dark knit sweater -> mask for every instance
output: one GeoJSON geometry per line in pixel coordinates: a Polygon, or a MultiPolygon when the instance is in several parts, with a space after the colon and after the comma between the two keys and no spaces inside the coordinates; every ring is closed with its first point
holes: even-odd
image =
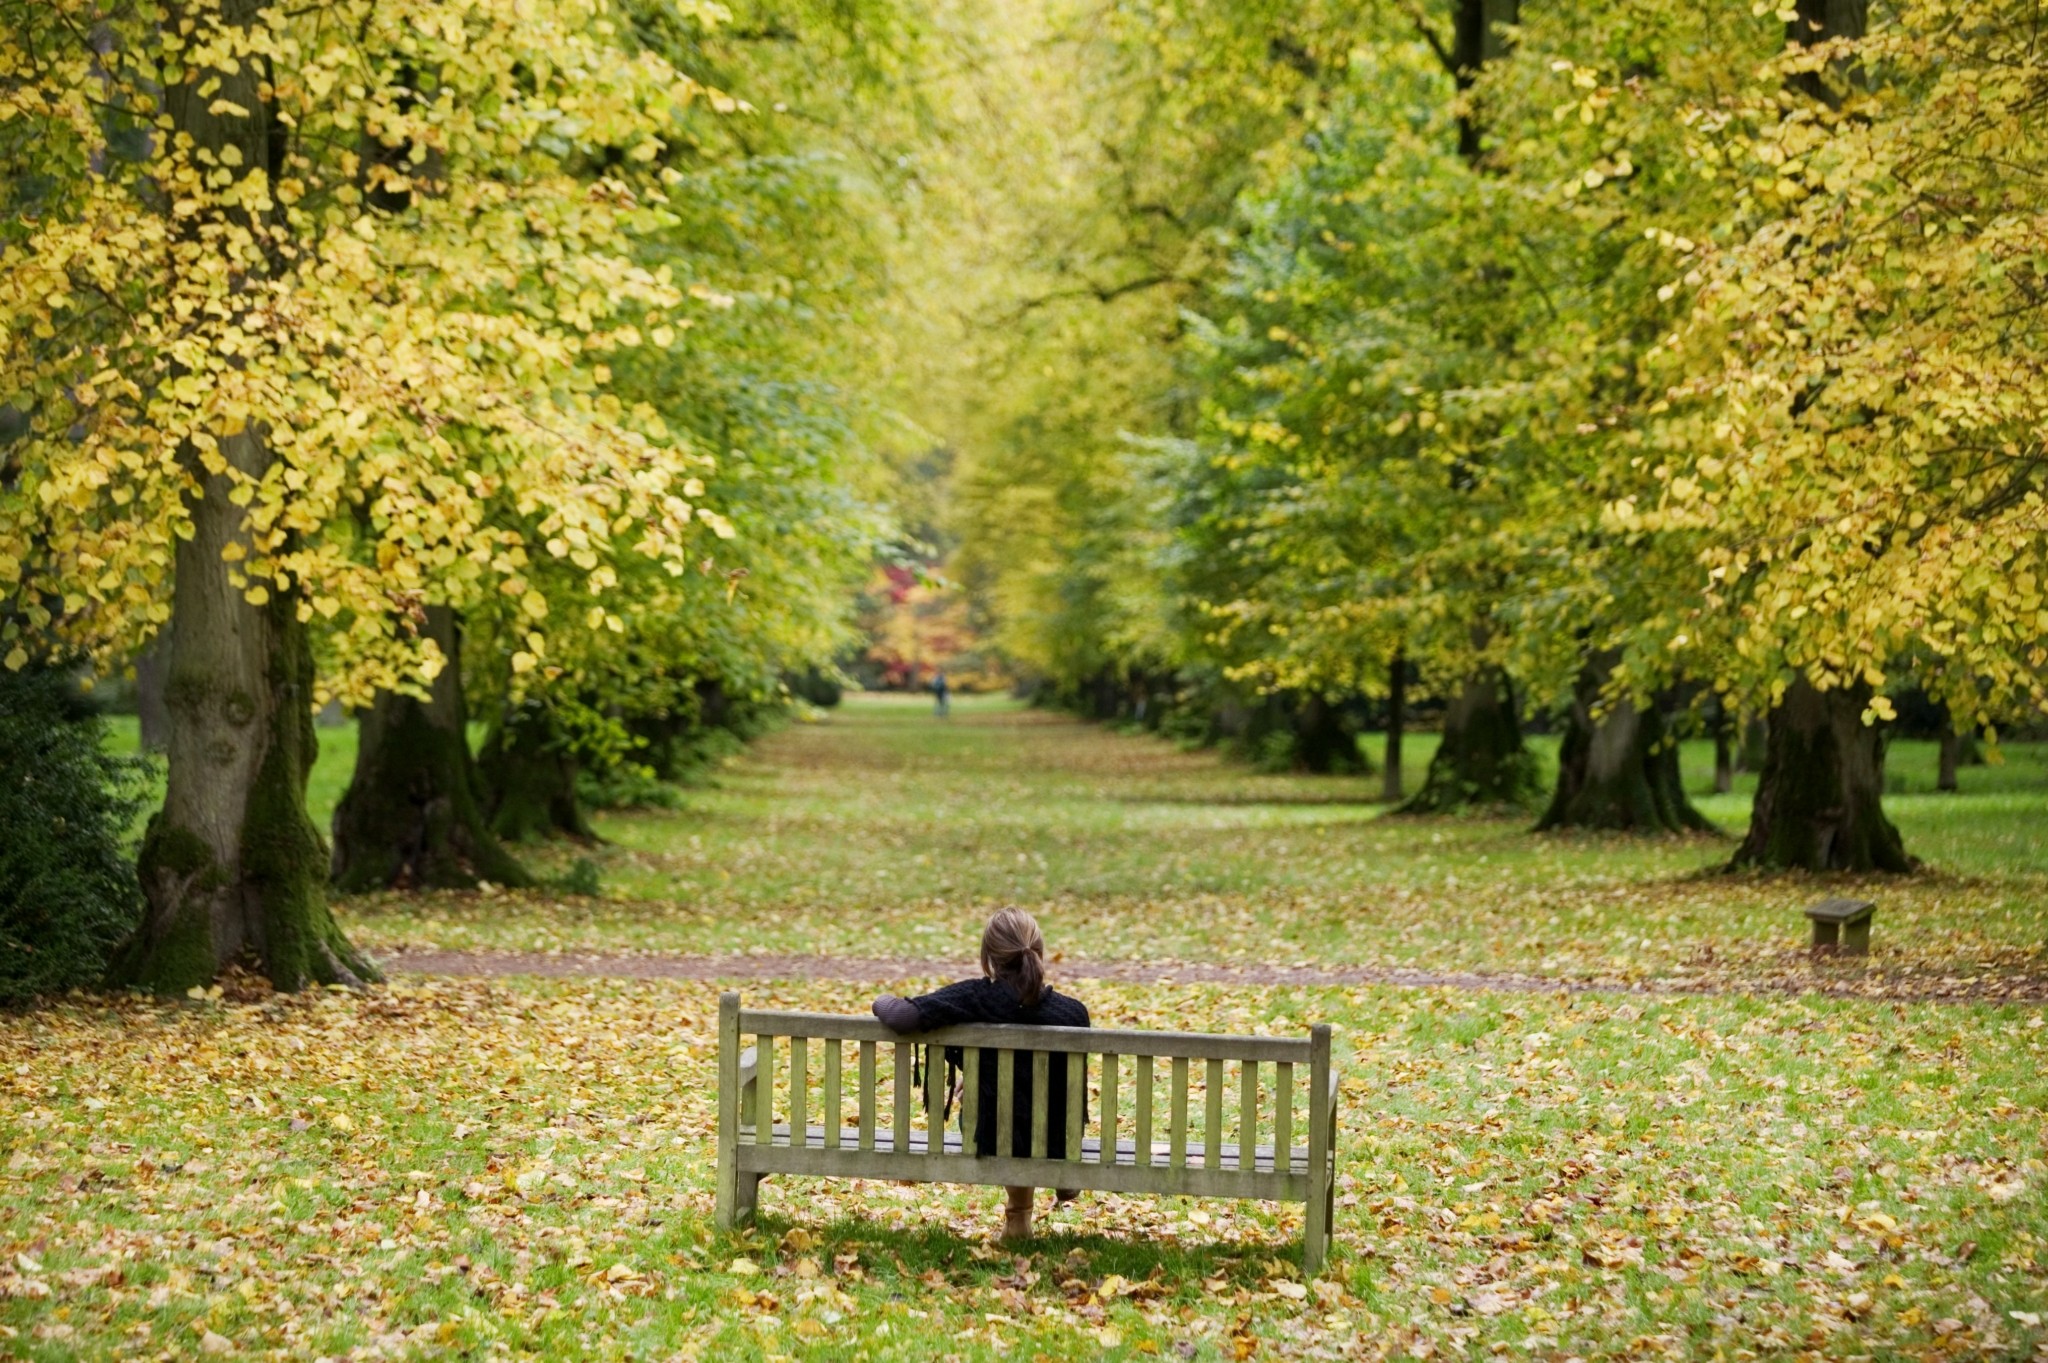
{"type": "MultiPolygon", "coordinates": [[[[1077,1000],[1046,988],[1035,1005],[1026,1008],[1008,985],[984,979],[962,981],[905,1001],[889,995],[875,1001],[875,1015],[898,1032],[926,1031],[961,1024],[1009,1024],[1087,1028],[1091,1024],[1087,1008],[1077,1000]],[[904,1026],[910,1020],[903,1006],[915,1010],[914,1026],[904,1026]]],[[[997,1155],[996,1122],[999,1052],[985,1047],[980,1051],[975,1142],[979,1155],[997,1155]]],[[[1028,1052],[1013,1052],[1013,1152],[1020,1157],[1030,1155],[1033,1076],[1028,1052]]],[[[1063,1054],[1049,1055],[1047,1156],[1058,1159],[1065,1156],[1067,1059],[1063,1054]]],[[[945,1059],[954,1066],[961,1062],[961,1048],[948,1047],[945,1059]]]]}

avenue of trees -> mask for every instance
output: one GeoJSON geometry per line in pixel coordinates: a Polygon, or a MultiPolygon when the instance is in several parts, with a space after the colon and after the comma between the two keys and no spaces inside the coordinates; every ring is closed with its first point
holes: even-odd
{"type": "Polygon", "coordinates": [[[1674,734],[1711,731],[1730,747],[1761,726],[1760,783],[1738,866],[1906,870],[1913,862],[1881,806],[1885,725],[1908,694],[1940,705],[1955,736],[2039,719],[2048,696],[2048,472],[2043,322],[2048,318],[2048,68],[2036,6],[2002,0],[1706,6],[1655,0],[1449,0],[1345,6],[1155,0],[1053,11],[1033,39],[1060,74],[1041,129],[1050,202],[1016,201],[1010,327],[973,361],[1004,393],[962,400],[965,577],[998,604],[1002,643],[1059,699],[1101,716],[1139,716],[1189,736],[1277,728],[1281,750],[1311,769],[1356,762],[1358,718],[1386,724],[1396,752],[1404,707],[1428,696],[1443,705],[1443,742],[1419,789],[1387,791],[1415,812],[1513,804],[1543,810],[1542,825],[1679,831],[1704,825],[1679,784],[1674,734]],[[1521,728],[1538,706],[1565,726],[1558,787],[1540,792],[1521,728]]]}
{"type": "MultiPolygon", "coordinates": [[[[1060,702],[1200,738],[1239,733],[1312,770],[1360,766],[1360,722],[1384,724],[1392,756],[1412,706],[1441,706],[1443,742],[1419,787],[1386,791],[1411,812],[1540,808],[1544,827],[1700,828],[1678,778],[1675,735],[1755,747],[1760,783],[1740,866],[1907,870],[1913,861],[1882,807],[1884,733],[1901,704],[1933,704],[1956,741],[2038,720],[2048,706],[2048,141],[2048,56],[2033,0],[1787,0],[1750,6],[1655,0],[795,0],[0,0],[0,664],[38,706],[63,712],[39,676],[139,677],[167,719],[168,792],[139,847],[139,896],[112,978],[181,991],[245,959],[283,988],[370,975],[328,909],[341,890],[528,882],[520,839],[587,833],[586,782],[672,777],[852,656],[862,589],[883,565],[944,560],[1005,668],[1060,702]],[[316,709],[339,702],[359,717],[358,765],[330,830],[306,812],[316,709]],[[1558,786],[1542,792],[1522,728],[1539,711],[1565,727],[1558,786]]],[[[98,773],[121,791],[77,806],[94,829],[121,824],[126,774],[98,773]]]]}

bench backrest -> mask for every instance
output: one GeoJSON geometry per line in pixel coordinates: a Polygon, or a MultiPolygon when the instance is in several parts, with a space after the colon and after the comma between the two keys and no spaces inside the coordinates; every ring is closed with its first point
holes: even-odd
{"type": "Polygon", "coordinates": [[[976,1132],[984,1051],[1004,1056],[996,1072],[995,1138],[1006,1146],[1015,1133],[1022,1149],[997,1148],[1000,1158],[1047,1160],[1053,1102],[1048,1081],[1053,1056],[1065,1056],[1064,1149],[1040,1185],[1057,1185],[1057,1163],[1115,1163],[1121,1148],[1134,1168],[1120,1183],[1162,1191],[1228,1191],[1241,1196],[1300,1197],[1308,1184],[1291,1159],[1298,1137],[1307,1148],[1307,1170],[1326,1167],[1336,1087],[1328,1026],[1316,1026],[1307,1037],[1283,1038],[1154,1031],[974,1025],[903,1037],[868,1017],[742,1008],[736,993],[720,1001],[721,1112],[732,1113],[738,1141],[762,1145],[813,1129],[822,1152],[843,1151],[874,1152],[879,1138],[897,1157],[917,1151],[925,1161],[975,1160],[972,1141],[955,1141],[949,1151],[942,1129],[947,1077],[943,1061],[925,1067],[919,1094],[915,1057],[922,1046],[937,1060],[945,1048],[959,1048],[964,1065],[959,1128],[976,1132]],[[1029,1068],[1029,1120],[1013,1108],[1015,1064],[1029,1068]],[[1164,1141],[1155,1141],[1156,1069],[1166,1065],[1164,1141]],[[1202,1114],[1191,1171],[1191,1115],[1202,1114]],[[892,1109],[886,1133],[881,1108],[885,1093],[892,1109]],[[852,1085],[846,1073],[849,1045],[855,1049],[852,1085]],[[856,1120],[845,1125],[849,1086],[856,1120]],[[753,1038],[753,1051],[742,1058],[744,1038],[753,1038]]]}

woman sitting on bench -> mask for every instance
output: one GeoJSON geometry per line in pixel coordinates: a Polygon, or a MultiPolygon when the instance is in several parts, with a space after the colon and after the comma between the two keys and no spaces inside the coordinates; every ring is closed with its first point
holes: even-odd
{"type": "MultiPolygon", "coordinates": [[[[897,1033],[917,1033],[960,1024],[1014,1024],[1087,1028],[1091,1022],[1084,1004],[1050,988],[1045,982],[1045,944],[1035,917],[1019,909],[1001,909],[991,918],[984,931],[980,955],[983,977],[959,982],[911,999],[885,994],[871,1006],[875,1016],[897,1033]]],[[[972,1136],[978,1156],[1031,1154],[1032,1075],[1027,1052],[1013,1052],[1014,1122],[1007,1149],[997,1151],[998,1052],[984,1048],[979,1065],[976,1130],[972,1136]]],[[[1067,1056],[1056,1053],[1049,1056],[1048,1086],[1047,1157],[1057,1159],[1065,1157],[1067,1056]]],[[[1003,1239],[1025,1239],[1032,1231],[1034,1189],[1027,1186],[1010,1186],[1008,1193],[1003,1239]]],[[[1058,1190],[1059,1202],[1077,1197],[1077,1190],[1058,1190]]]]}

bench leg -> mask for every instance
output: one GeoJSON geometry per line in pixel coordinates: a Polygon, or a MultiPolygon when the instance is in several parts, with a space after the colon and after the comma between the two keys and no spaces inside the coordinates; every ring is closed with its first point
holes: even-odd
{"type": "Polygon", "coordinates": [[[1868,955],[1871,924],[1869,918],[1859,922],[1850,924],[1845,928],[1842,952],[1849,955],[1868,955]]]}
{"type": "Polygon", "coordinates": [[[1837,923],[1815,920],[1812,924],[1811,949],[1817,953],[1834,950],[1838,943],[1839,929],[1837,923]]]}
{"type": "Polygon", "coordinates": [[[733,1215],[730,1224],[752,1222],[758,1208],[758,1188],[763,1176],[759,1174],[740,1173],[736,1176],[733,1215]]]}

